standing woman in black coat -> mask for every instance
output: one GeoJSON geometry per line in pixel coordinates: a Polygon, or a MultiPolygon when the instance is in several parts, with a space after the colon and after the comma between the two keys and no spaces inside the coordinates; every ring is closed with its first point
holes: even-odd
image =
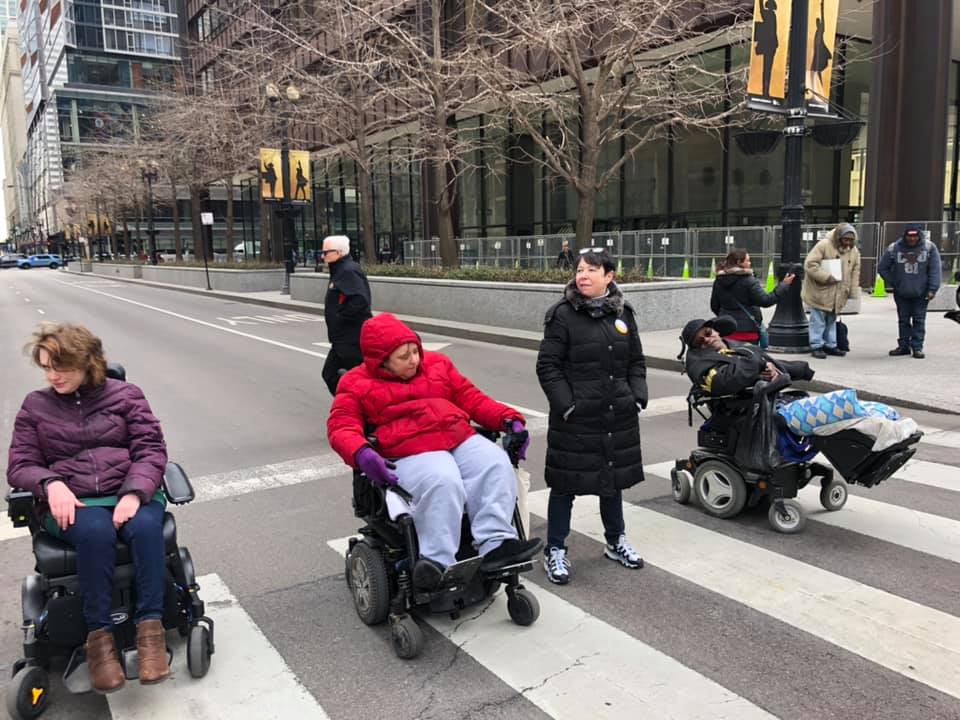
{"type": "Polygon", "coordinates": [[[643,560],[625,538],[622,491],[644,480],[638,414],[647,403],[646,367],[633,310],[614,282],[614,264],[605,251],[595,248],[580,252],[575,276],[564,290],[564,298],[548,310],[537,363],[538,378],[550,405],[545,478],[550,490],[548,509],[548,540],[543,564],[550,582],[567,584],[571,567],[565,543],[570,530],[572,506],[576,495],[598,495],[606,542],[604,556],[631,568],[643,567],[643,560]]]}
{"type": "Polygon", "coordinates": [[[759,280],[753,273],[751,258],[745,249],[736,248],[730,251],[721,263],[719,271],[713,285],[710,302],[711,310],[716,316],[725,315],[736,320],[736,331],[724,338],[757,344],[759,340],[759,332],[763,319],[760,308],[773,306],[786,293],[795,276],[788,273],[771,293],[766,293],[759,280]]]}

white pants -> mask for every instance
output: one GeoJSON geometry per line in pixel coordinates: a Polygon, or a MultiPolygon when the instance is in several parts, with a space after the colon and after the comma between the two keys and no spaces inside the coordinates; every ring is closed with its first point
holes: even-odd
{"type": "Polygon", "coordinates": [[[395,461],[399,485],[413,496],[412,514],[416,527],[421,555],[446,566],[453,564],[460,545],[462,513],[466,507],[475,544],[480,554],[484,555],[498,547],[506,540],[519,537],[511,524],[517,497],[517,481],[515,472],[504,450],[480,435],[474,435],[449,452],[439,451],[422,453],[395,461]]]}

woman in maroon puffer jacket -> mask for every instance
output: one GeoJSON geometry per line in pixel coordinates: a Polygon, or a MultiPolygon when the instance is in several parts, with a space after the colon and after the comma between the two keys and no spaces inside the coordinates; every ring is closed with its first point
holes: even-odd
{"type": "Polygon", "coordinates": [[[106,378],[106,364],[101,341],[81,325],[43,323],[26,348],[51,387],[29,393],[16,416],[6,478],[11,487],[32,492],[46,507],[44,526],[77,548],[77,575],[88,629],[87,661],[94,690],[103,693],[115,691],[125,683],[111,632],[112,587],[117,537],[129,545],[136,570],[138,603],[136,616],[140,682],[157,683],[170,676],[162,621],[165,581],[163,530],[164,502],[159,490],[167,460],[163,433],[140,388],[130,383],[106,378]]]}
{"type": "MultiPolygon", "coordinates": [[[[485,395],[456,369],[451,360],[439,352],[424,352],[418,335],[390,313],[383,313],[363,323],[360,340],[363,363],[341,377],[328,420],[328,436],[331,446],[348,464],[363,471],[370,481],[381,486],[398,485],[412,495],[412,509],[421,555],[413,570],[414,585],[427,591],[437,587],[445,568],[454,562],[460,543],[461,518],[466,507],[475,546],[484,559],[483,568],[493,569],[529,559],[542,546],[539,538],[520,541],[511,523],[518,489],[515,472],[505,451],[473,430],[471,420],[490,430],[512,432],[525,439],[523,414],[485,395]],[[368,443],[366,429],[373,427],[377,446],[368,443]]],[[[521,460],[527,448],[525,444],[518,450],[521,460]]]]}

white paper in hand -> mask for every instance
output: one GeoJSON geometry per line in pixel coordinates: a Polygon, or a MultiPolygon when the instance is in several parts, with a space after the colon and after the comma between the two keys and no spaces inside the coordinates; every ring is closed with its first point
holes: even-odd
{"type": "Polygon", "coordinates": [[[838,281],[842,281],[842,264],[841,259],[826,259],[821,262],[821,267],[833,276],[832,277],[838,281]]]}

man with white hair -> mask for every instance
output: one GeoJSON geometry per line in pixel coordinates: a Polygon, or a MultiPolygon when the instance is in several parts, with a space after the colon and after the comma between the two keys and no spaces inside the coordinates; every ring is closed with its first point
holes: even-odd
{"type": "Polygon", "coordinates": [[[322,376],[331,394],[335,394],[341,371],[350,369],[363,362],[360,347],[360,330],[364,322],[372,317],[370,288],[366,276],[350,255],[350,242],[347,236],[329,236],[324,239],[321,255],[329,268],[330,280],[325,299],[324,314],[331,347],[322,371],[322,376]]]}

